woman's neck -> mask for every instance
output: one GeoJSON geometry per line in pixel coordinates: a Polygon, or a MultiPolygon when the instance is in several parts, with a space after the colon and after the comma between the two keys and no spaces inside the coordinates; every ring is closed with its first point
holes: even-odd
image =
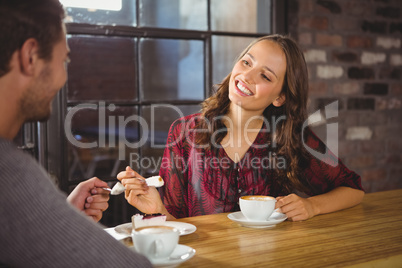
{"type": "Polygon", "coordinates": [[[245,111],[239,106],[231,104],[229,111],[225,116],[223,121],[227,129],[227,132],[221,143],[227,155],[236,163],[240,161],[244,156],[249,149],[253,144],[257,136],[260,131],[263,124],[263,120],[262,113],[255,112],[251,111],[245,111]]]}
{"type": "Polygon", "coordinates": [[[232,129],[230,128],[237,129],[261,129],[263,122],[263,118],[262,112],[258,111],[247,111],[243,109],[239,106],[232,103],[231,102],[230,107],[225,119],[224,118],[224,123],[228,129],[232,129]]]}

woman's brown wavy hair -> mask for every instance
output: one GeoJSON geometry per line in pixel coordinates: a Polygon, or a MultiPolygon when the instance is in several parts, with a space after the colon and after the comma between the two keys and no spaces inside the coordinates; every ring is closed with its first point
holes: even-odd
{"type": "MultiPolygon", "coordinates": [[[[278,186],[283,188],[290,193],[294,189],[302,191],[306,191],[308,184],[301,175],[301,171],[307,164],[307,160],[306,151],[303,146],[301,131],[307,114],[306,110],[308,90],[308,72],[303,53],[297,44],[290,37],[279,35],[269,35],[257,39],[248,46],[238,57],[238,61],[249,51],[252,46],[261,41],[270,41],[275,43],[280,46],[286,57],[286,72],[281,93],[285,95],[285,104],[280,107],[276,107],[273,105],[268,106],[263,113],[264,116],[270,123],[273,116],[277,119],[281,116],[285,116],[285,120],[280,120],[276,127],[276,132],[272,136],[272,144],[276,144],[276,157],[281,156],[285,158],[287,164],[285,169],[276,169],[279,179],[278,186]]],[[[206,99],[202,104],[202,109],[201,113],[205,120],[200,120],[196,127],[202,129],[209,129],[205,132],[198,132],[196,139],[196,143],[200,145],[211,144],[211,137],[213,132],[227,128],[222,121],[213,119],[226,114],[229,112],[230,101],[228,93],[229,88],[230,72],[218,86],[216,93],[212,96],[206,99]]],[[[227,132],[218,131],[215,139],[219,144],[225,136],[227,132]]]]}

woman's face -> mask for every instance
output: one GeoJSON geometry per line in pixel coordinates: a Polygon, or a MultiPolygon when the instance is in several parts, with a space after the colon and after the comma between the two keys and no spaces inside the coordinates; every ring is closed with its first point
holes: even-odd
{"type": "Polygon", "coordinates": [[[286,56],[280,47],[272,41],[264,40],[253,45],[250,49],[234,66],[230,77],[229,88],[229,98],[233,104],[240,106],[243,110],[255,111],[261,114],[271,103],[277,106],[281,106],[285,102],[284,96],[280,95],[286,71],[286,56]]]}

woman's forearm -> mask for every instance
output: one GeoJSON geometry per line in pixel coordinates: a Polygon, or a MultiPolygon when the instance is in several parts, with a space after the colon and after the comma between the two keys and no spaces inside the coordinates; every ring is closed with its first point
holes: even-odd
{"type": "Polygon", "coordinates": [[[348,187],[338,187],[333,190],[325,194],[309,197],[308,199],[312,204],[315,215],[323,214],[332,212],[348,208],[354,206],[358,204],[362,201],[364,195],[363,191],[355,189],[348,187]]]}

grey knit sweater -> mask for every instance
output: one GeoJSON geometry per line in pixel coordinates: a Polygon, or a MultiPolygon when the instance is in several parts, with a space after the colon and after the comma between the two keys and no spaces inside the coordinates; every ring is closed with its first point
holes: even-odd
{"type": "Polygon", "coordinates": [[[135,253],[113,238],[103,230],[100,225],[83,216],[66,202],[66,196],[54,186],[44,169],[29,155],[16,148],[11,142],[0,138],[0,267],[72,267],[76,268],[83,267],[152,267],[146,258],[135,253]]]}

